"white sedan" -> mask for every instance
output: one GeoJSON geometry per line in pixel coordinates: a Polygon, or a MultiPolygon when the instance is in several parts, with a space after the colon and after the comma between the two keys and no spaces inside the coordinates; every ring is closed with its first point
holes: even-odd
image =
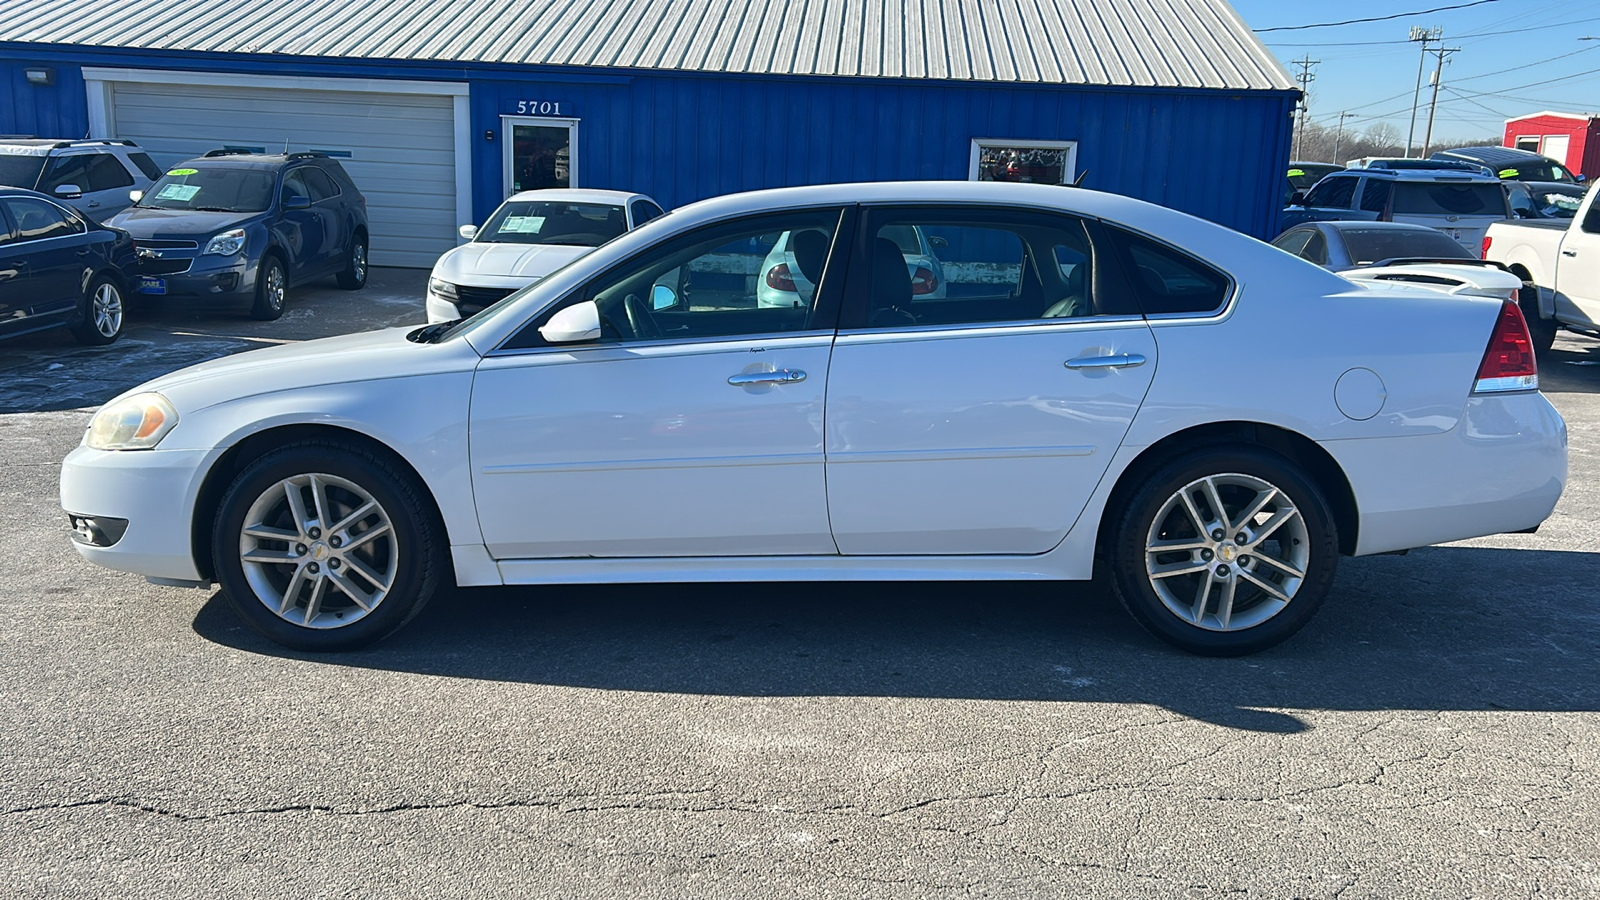
{"type": "Polygon", "coordinates": [[[1088,579],[1101,560],[1126,607],[1153,634],[1196,653],[1240,655],[1279,643],[1305,625],[1329,593],[1338,559],[1536,527],[1553,511],[1567,476],[1566,426],[1540,392],[1526,326],[1515,303],[1400,289],[1382,296],[1239,233],[1152,204],[1085,190],[1007,183],[926,182],[803,187],[722,197],[687,206],[620,237],[488,311],[459,323],[358,334],[240,354],[171,373],[105,405],[62,467],[61,499],[85,558],[167,584],[219,584],[243,619],[275,641],[306,650],[348,649],[383,638],[412,618],[441,585],[696,581],[1088,579]],[[812,229],[832,235],[815,296],[800,306],[761,308],[751,276],[776,234],[812,229]],[[946,270],[982,272],[980,290],[953,281],[945,299],[917,298],[900,248],[882,233],[907,224],[946,236],[946,270]]]}
{"type": "Polygon", "coordinates": [[[642,194],[605,190],[551,189],[516,193],[499,206],[482,227],[462,225],[458,232],[471,242],[444,253],[436,263],[429,279],[426,306],[429,323],[454,320],[474,313],[553,272],[597,246],[664,213],[656,201],[642,194]]]}

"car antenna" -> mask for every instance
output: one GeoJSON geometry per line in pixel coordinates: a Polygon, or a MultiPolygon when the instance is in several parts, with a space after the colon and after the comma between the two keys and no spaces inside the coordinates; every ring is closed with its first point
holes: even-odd
{"type": "Polygon", "coordinates": [[[284,143],[283,155],[287,156],[288,154],[289,140],[286,136],[284,143]]]}
{"type": "Polygon", "coordinates": [[[1088,172],[1087,168],[1080,173],[1074,181],[1071,186],[1077,188],[1082,187],[1088,172]]]}

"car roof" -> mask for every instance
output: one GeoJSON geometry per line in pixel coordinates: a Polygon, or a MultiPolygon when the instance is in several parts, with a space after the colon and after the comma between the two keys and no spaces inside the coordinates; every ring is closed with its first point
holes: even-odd
{"type": "Polygon", "coordinates": [[[1327,178],[1363,176],[1403,182],[1447,182],[1500,184],[1500,179],[1480,173],[1453,168],[1425,169],[1354,168],[1328,174],[1327,178]]]}
{"type": "Polygon", "coordinates": [[[1539,153],[1515,148],[1485,146],[1458,148],[1434,153],[1433,157],[1457,158],[1481,161],[1497,168],[1506,163],[1520,163],[1539,162],[1546,163],[1559,162],[1539,153]]]}
{"type": "Polygon", "coordinates": [[[1406,223],[1371,221],[1361,220],[1359,221],[1324,221],[1305,224],[1323,227],[1329,230],[1341,232],[1350,231],[1377,231],[1442,233],[1438,229],[1428,226],[1406,223]]]}
{"type": "Polygon", "coordinates": [[[568,189],[553,188],[518,192],[507,199],[513,201],[543,201],[624,205],[636,199],[643,199],[655,202],[644,194],[622,191],[590,189],[568,189]]]}

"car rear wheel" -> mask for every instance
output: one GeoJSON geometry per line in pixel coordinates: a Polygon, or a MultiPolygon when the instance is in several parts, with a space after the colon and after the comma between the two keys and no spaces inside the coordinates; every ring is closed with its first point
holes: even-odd
{"type": "Polygon", "coordinates": [[[340,443],[308,442],[283,447],[254,461],[237,477],[225,495],[214,523],[212,545],[214,570],[225,594],[245,623],[273,641],[298,650],[329,651],[357,649],[387,637],[417,614],[436,590],[446,564],[442,526],[413,478],[372,454],[340,443]]]}
{"type": "Polygon", "coordinates": [[[124,322],[125,303],[121,289],[111,277],[100,275],[92,281],[84,298],[82,314],[79,323],[72,328],[72,334],[78,342],[87,345],[105,345],[116,341],[121,335],[124,322]]]}
{"type": "Polygon", "coordinates": [[[366,237],[358,235],[353,237],[346,255],[346,267],[338,274],[337,283],[342,289],[357,290],[364,287],[368,274],[368,247],[366,237]]]}
{"type": "Polygon", "coordinates": [[[1122,516],[1114,540],[1112,582],[1119,599],[1140,624],[1161,639],[1192,653],[1216,656],[1243,655],[1271,647],[1292,636],[1312,618],[1331,589],[1338,553],[1336,526],[1322,492],[1296,465],[1281,457],[1254,447],[1211,448],[1165,464],[1136,491],[1122,516]]]}
{"type": "Polygon", "coordinates": [[[260,264],[256,285],[256,295],[251,311],[251,316],[259,320],[269,321],[279,319],[284,312],[287,284],[287,276],[283,264],[274,256],[266,256],[260,264]]]}

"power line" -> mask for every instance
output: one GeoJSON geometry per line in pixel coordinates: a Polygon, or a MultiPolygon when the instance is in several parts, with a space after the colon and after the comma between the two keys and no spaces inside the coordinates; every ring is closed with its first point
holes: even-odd
{"type": "Polygon", "coordinates": [[[1472,0],[1472,2],[1463,3],[1410,12],[1333,22],[1294,26],[1283,26],[1253,30],[1257,33],[1304,30],[1315,28],[1340,26],[1390,20],[1451,10],[1469,8],[1502,1],[1503,0],[1472,0]]]}
{"type": "MultiPolygon", "coordinates": [[[[1502,35],[1525,33],[1600,21],[1600,16],[1566,22],[1516,29],[1497,31],[1479,31],[1460,35],[1459,39],[1464,40],[1482,37],[1498,37],[1502,35]]],[[[1267,46],[1282,47],[1333,47],[1398,45],[1412,43],[1407,40],[1385,40],[1379,41],[1330,42],[1264,42],[1267,46]]]]}

